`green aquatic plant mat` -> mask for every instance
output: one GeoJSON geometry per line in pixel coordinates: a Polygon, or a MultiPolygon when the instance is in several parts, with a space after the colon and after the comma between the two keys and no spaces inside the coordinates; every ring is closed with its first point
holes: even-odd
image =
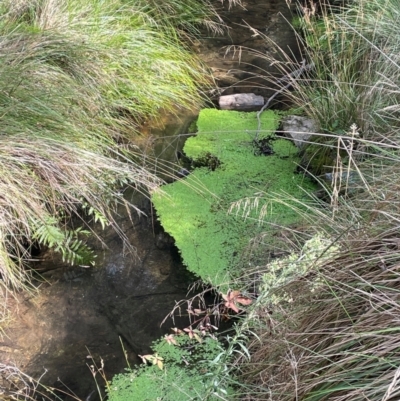
{"type": "Polygon", "coordinates": [[[294,173],[298,159],[296,147],[288,140],[275,137],[274,133],[279,124],[279,115],[272,111],[266,111],[261,116],[261,130],[257,139],[264,139],[266,146],[270,146],[274,153],[269,155],[260,155],[253,143],[257,130],[257,122],[256,113],[249,113],[211,109],[203,109],[198,118],[198,134],[188,139],[184,147],[184,152],[197,163],[201,161],[207,165],[195,169],[188,177],[162,187],[164,193],[160,192],[155,193],[152,198],[161,223],[166,231],[173,236],[188,269],[207,281],[217,284],[221,284],[243,269],[249,261],[243,258],[243,253],[252,238],[276,225],[289,225],[299,220],[298,214],[292,208],[273,201],[263,205],[268,208],[266,222],[261,223],[258,218],[262,204],[246,213],[246,218],[240,213],[228,213],[231,204],[260,192],[272,194],[281,193],[284,198],[304,198],[307,191],[315,187],[301,175],[294,173]]]}
{"type": "Polygon", "coordinates": [[[233,389],[222,387],[217,379],[217,374],[222,365],[222,361],[218,364],[210,361],[221,360],[222,346],[217,340],[208,337],[200,343],[193,339],[189,339],[188,336],[176,336],[173,344],[168,344],[165,338],[153,343],[153,354],[144,356],[149,361],[147,365],[143,365],[113,377],[112,381],[108,387],[107,395],[109,401],[154,401],[158,400],[169,401],[207,400],[214,401],[225,399],[220,396],[231,394],[233,389]],[[215,390],[213,388],[215,382],[215,390]]]}

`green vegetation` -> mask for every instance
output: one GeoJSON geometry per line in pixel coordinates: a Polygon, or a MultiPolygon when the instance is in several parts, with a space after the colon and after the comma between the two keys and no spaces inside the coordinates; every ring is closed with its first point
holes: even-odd
{"type": "Polygon", "coordinates": [[[143,365],[126,373],[114,377],[108,388],[108,401],[151,401],[159,399],[167,401],[179,401],[200,400],[206,398],[210,400],[220,400],[219,393],[227,396],[229,389],[221,392],[221,388],[213,385],[215,374],[219,367],[217,363],[213,365],[208,362],[219,358],[223,353],[223,349],[217,340],[208,337],[201,343],[184,336],[179,336],[174,339],[175,344],[170,344],[164,339],[160,340],[153,345],[154,354],[145,356],[149,360],[155,362],[151,365],[143,365]]]}
{"type": "MultiPolygon", "coordinates": [[[[311,155],[329,154],[323,167],[332,174],[331,184],[325,186],[325,200],[312,199],[308,202],[298,201],[298,206],[306,209],[306,222],[300,231],[287,229],[280,232],[280,246],[290,255],[250,269],[241,277],[242,288],[255,288],[257,296],[237,331],[254,337],[245,346],[251,358],[241,356],[231,359],[230,372],[238,385],[236,395],[225,399],[279,400],[283,401],[297,399],[313,401],[337,400],[360,401],[396,400],[400,398],[399,368],[400,346],[399,327],[400,253],[398,244],[399,200],[399,74],[399,1],[385,0],[358,0],[336,10],[322,9],[322,15],[313,15],[311,9],[305,9],[302,25],[306,48],[305,61],[314,65],[314,69],[293,82],[294,91],[289,93],[295,105],[319,122],[321,129],[309,151],[311,155]]],[[[251,200],[250,209],[269,194],[265,193],[251,200]]],[[[281,65],[283,73],[287,73],[288,57],[281,65]]],[[[312,165],[312,172],[321,170],[312,165]]],[[[244,203],[236,205],[243,210],[244,203]]]]}
{"type": "Polygon", "coordinates": [[[89,0],[84,2],[76,0],[6,0],[0,4],[0,136],[0,187],[1,191],[0,218],[0,274],[6,286],[17,288],[25,285],[27,274],[23,267],[30,258],[30,248],[33,242],[53,248],[62,253],[65,260],[76,264],[88,263],[93,255],[83,242],[88,230],[68,227],[72,216],[114,225],[112,211],[116,205],[125,202],[117,190],[122,186],[133,185],[139,190],[147,191],[159,184],[159,180],[141,165],[140,150],[134,145],[139,126],[145,120],[157,118],[161,108],[172,113],[179,107],[192,107],[201,103],[200,87],[205,85],[208,79],[199,62],[182,45],[172,30],[175,23],[179,27],[185,22],[188,27],[206,17],[208,8],[200,15],[191,16],[191,5],[196,4],[201,8],[202,2],[186,1],[187,13],[180,16],[180,20],[165,22],[163,17],[170,2],[163,2],[164,9],[151,16],[141,1],[116,0],[111,1],[89,0]]]}
{"type": "MultiPolygon", "coordinates": [[[[345,135],[351,124],[356,124],[365,139],[393,145],[392,136],[397,136],[399,93],[396,86],[399,78],[398,57],[399,46],[397,31],[399,17],[397,7],[397,1],[387,0],[380,0],[368,2],[357,0],[346,6],[340,7],[323,6],[322,15],[318,15],[307,9],[299,25],[305,48],[304,59],[313,65],[312,74],[294,82],[294,89],[289,95],[295,104],[304,107],[304,112],[319,122],[323,134],[315,138],[317,145],[310,145],[305,152],[304,162],[310,163],[316,174],[326,170],[323,165],[331,165],[333,160],[331,149],[335,146],[335,135],[345,135]]],[[[367,151],[373,152],[374,148],[371,144],[367,151]]],[[[281,68],[287,72],[287,67],[282,63],[281,68]]]]}
{"type": "Polygon", "coordinates": [[[256,113],[248,113],[210,109],[203,109],[197,122],[198,134],[187,140],[183,151],[197,163],[206,164],[194,170],[189,177],[163,187],[163,192],[156,192],[152,198],[164,229],[172,235],[187,267],[203,279],[214,284],[222,283],[238,274],[249,261],[243,255],[252,238],[272,226],[276,228],[285,225],[289,225],[299,220],[298,216],[288,205],[260,201],[259,208],[265,210],[268,215],[265,226],[259,225],[256,212],[247,213],[245,220],[241,214],[227,214],[231,204],[258,191],[267,191],[272,194],[280,193],[282,201],[291,196],[301,198],[305,196],[303,190],[310,190],[314,187],[303,176],[294,174],[297,151],[294,145],[288,140],[275,138],[274,133],[279,124],[279,116],[272,111],[265,111],[261,117],[263,131],[259,138],[272,148],[275,154],[261,155],[253,142],[257,126],[256,113]]]}
{"type": "MultiPolygon", "coordinates": [[[[220,396],[225,400],[259,400],[274,399],[282,401],[297,399],[314,401],[339,400],[396,400],[400,398],[399,367],[400,348],[398,318],[400,311],[399,295],[400,290],[398,224],[400,219],[399,198],[399,74],[399,15],[398,2],[393,0],[358,0],[341,9],[323,9],[319,17],[306,9],[300,26],[306,47],[305,62],[314,68],[293,82],[294,90],[288,93],[294,104],[320,123],[321,131],[315,135],[314,142],[305,152],[309,160],[318,159],[318,163],[311,163],[311,173],[330,172],[332,178],[329,184],[321,182],[325,191],[324,200],[271,197],[269,186],[254,196],[234,203],[230,210],[236,216],[242,215],[265,218],[261,203],[272,199],[274,208],[280,205],[290,206],[304,218],[301,230],[285,227],[276,234],[273,246],[287,256],[247,268],[230,286],[255,292],[254,302],[236,328],[237,336],[249,336],[253,339],[243,344],[230,339],[221,366],[229,367],[215,376],[222,388],[230,386],[236,390],[234,395],[220,396]],[[240,351],[236,356],[230,354],[228,366],[226,357],[233,350],[240,351]]],[[[223,154],[225,143],[209,136],[196,148],[196,137],[188,144],[188,152],[196,158],[201,156],[203,147],[212,147],[212,155],[223,154]]],[[[285,75],[290,61],[288,57],[283,62],[275,61],[285,75]]],[[[259,242],[258,251],[265,254],[272,247],[259,242]]],[[[204,176],[216,173],[204,169],[204,176]]],[[[223,169],[222,159],[216,170],[223,169]]]]}
{"type": "MultiPolygon", "coordinates": [[[[135,108],[142,94],[152,87],[144,77],[138,93],[126,80],[122,55],[130,54],[125,35],[110,39],[110,29],[101,41],[90,42],[87,25],[85,40],[75,41],[81,31],[74,28],[68,42],[62,35],[64,55],[50,40],[58,28],[37,14],[46,10],[44,0],[30,3],[34,6],[3,11],[4,43],[11,44],[0,63],[0,75],[12,78],[1,80],[0,103],[4,134],[0,146],[3,217],[0,234],[2,243],[0,266],[3,277],[16,286],[22,278],[18,263],[25,258],[25,240],[35,238],[40,242],[66,251],[65,258],[72,261],[86,250],[79,237],[85,232],[64,226],[80,207],[104,225],[110,221],[112,200],[120,200],[113,191],[114,185],[136,182],[153,191],[153,199],[165,229],[173,235],[187,267],[223,293],[223,301],[212,308],[191,313],[216,315],[239,311],[237,303],[244,305],[247,312],[224,340],[225,349],[209,335],[185,336],[166,337],[153,345],[154,354],[142,356],[147,364],[118,376],[107,386],[110,401],[147,400],[225,400],[392,401],[400,399],[400,343],[399,330],[400,254],[399,235],[400,207],[399,130],[400,14],[397,0],[355,0],[333,10],[323,5],[320,16],[305,8],[298,24],[305,47],[304,60],[310,67],[301,77],[293,78],[292,90],[286,92],[295,106],[317,121],[321,128],[304,154],[312,174],[331,172],[331,183],[322,182],[325,193],[321,199],[305,195],[314,188],[305,178],[293,174],[296,150],[288,141],[273,137],[280,117],[269,110],[262,115],[262,132],[259,137],[267,155],[258,155],[253,142],[257,128],[256,114],[203,110],[198,121],[198,135],[187,141],[185,151],[198,167],[187,177],[156,191],[157,180],[135,163],[135,150],[126,146],[132,138],[128,121],[139,122],[153,113],[157,88],[146,106],[135,108]],[[73,53],[92,61],[94,80],[85,63],[74,63],[73,53]],[[247,252],[251,239],[267,230],[266,237],[247,252]],[[111,57],[106,51],[112,42],[119,53],[111,57]],[[67,45],[80,42],[79,49],[67,45]]],[[[167,10],[167,5],[150,2],[149,18],[134,18],[112,3],[110,16],[118,16],[122,26],[145,26],[152,33],[159,10],[167,10]]],[[[299,69],[286,54],[279,60],[268,59],[285,74],[299,69]]],[[[184,63],[187,70],[181,87],[204,76],[190,63],[184,63]]],[[[171,18],[156,36],[170,31],[171,24],[176,24],[183,35],[192,30],[171,18]]],[[[97,35],[107,29],[106,21],[100,18],[91,30],[97,35]]],[[[168,84],[170,66],[157,72],[168,84]]],[[[59,23],[80,21],[74,17],[53,19],[59,23]]],[[[137,67],[146,71],[148,64],[142,58],[137,67]]],[[[161,36],[157,46],[172,43],[161,36]]],[[[79,4],[71,1],[70,11],[76,12],[79,4]]],[[[153,49],[153,59],[165,56],[153,49]]],[[[176,1],[171,10],[184,3],[176,1]]]]}
{"type": "MultiPolygon", "coordinates": [[[[203,167],[193,173],[190,181],[180,181],[165,189],[169,196],[167,208],[174,210],[174,202],[181,196],[184,201],[178,205],[181,214],[167,224],[176,232],[178,246],[182,246],[187,238],[193,239],[202,227],[186,226],[190,216],[202,221],[196,209],[204,213],[221,208],[232,213],[227,219],[243,215],[263,220],[269,217],[260,205],[271,201],[274,209],[284,205],[304,219],[300,230],[285,226],[276,232],[273,244],[259,241],[258,252],[266,254],[271,248],[283,253],[283,257],[250,266],[228,285],[254,294],[253,302],[235,329],[236,335],[226,338],[227,347],[220,359],[212,361],[221,364],[213,377],[221,388],[231,387],[236,393],[227,395],[220,394],[221,400],[292,400],[393,401],[400,398],[400,342],[399,331],[400,251],[397,226],[400,220],[399,119],[399,30],[400,18],[398,0],[356,0],[336,8],[322,7],[321,14],[316,16],[312,8],[303,8],[303,17],[299,23],[305,47],[304,60],[311,69],[293,81],[293,90],[287,92],[294,105],[319,122],[321,129],[305,152],[312,173],[330,172],[331,178],[329,185],[320,180],[325,193],[322,199],[312,197],[307,201],[294,195],[283,198],[270,193],[270,187],[256,188],[241,201],[225,200],[220,191],[214,199],[207,191],[215,192],[216,184],[200,187],[208,177],[233,166],[234,157],[230,158],[225,154],[226,143],[223,134],[212,136],[213,127],[199,121],[199,136],[188,141],[186,152],[196,159],[211,161],[215,172],[203,167]],[[197,190],[183,199],[183,183],[197,190]],[[198,200],[200,194],[213,206],[205,207],[198,200]],[[190,205],[191,215],[187,214],[186,205],[190,205]]],[[[283,60],[268,60],[281,68],[283,76],[300,67],[283,54],[283,60]]],[[[226,121],[221,117],[219,130],[230,131],[226,121]]],[[[225,292],[226,285],[214,279],[217,288],[225,292]]],[[[251,138],[251,130],[242,129],[241,134],[251,138]]],[[[214,244],[210,240],[203,252],[207,253],[214,244]]],[[[218,263],[218,254],[207,263],[218,263]]],[[[165,210],[160,213],[163,221],[167,214],[165,210]]],[[[249,140],[242,137],[241,142],[249,144],[249,140]]],[[[235,228],[242,224],[235,220],[235,228]]],[[[236,267],[230,263],[229,270],[236,267]]]]}
{"type": "Polygon", "coordinates": [[[207,0],[200,1],[192,0],[171,0],[167,1],[147,0],[135,0],[134,3],[136,9],[141,11],[151,24],[158,26],[161,22],[163,26],[171,26],[176,35],[177,33],[187,39],[200,34],[200,27],[206,27],[210,31],[214,33],[223,33],[226,27],[217,13],[213,4],[207,0]]]}

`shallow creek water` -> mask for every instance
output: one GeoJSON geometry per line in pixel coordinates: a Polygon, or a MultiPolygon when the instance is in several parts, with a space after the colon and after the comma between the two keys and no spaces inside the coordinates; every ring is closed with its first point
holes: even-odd
{"type": "MultiPolygon", "coordinates": [[[[137,355],[148,352],[151,342],[170,330],[172,323],[168,322],[161,328],[160,323],[169,312],[177,301],[185,297],[188,284],[193,280],[182,265],[172,240],[162,230],[156,221],[149,200],[127,192],[126,197],[146,214],[139,217],[134,211],[131,219],[125,209],[119,210],[116,219],[135,250],[129,249],[112,229],[107,229],[101,233],[105,246],[94,237],[89,241],[97,255],[96,268],[72,268],[62,263],[60,259],[49,253],[37,265],[44,279],[37,294],[22,294],[8,300],[13,316],[5,336],[0,339],[0,361],[4,364],[15,366],[36,379],[44,375],[41,382],[73,394],[80,399],[85,399],[96,387],[90,368],[94,361],[100,366],[102,358],[105,364],[104,370],[108,380],[116,373],[122,372],[127,365],[124,347],[130,364],[139,362],[137,355]]],[[[263,40],[246,27],[247,23],[267,34],[283,48],[296,43],[286,21],[290,16],[285,0],[273,0],[267,1],[249,0],[243,2],[244,8],[221,9],[221,14],[231,27],[228,33],[222,37],[204,37],[194,44],[195,49],[211,69],[220,89],[219,93],[252,92],[266,96],[272,91],[261,87],[263,82],[254,78],[253,74],[269,68],[265,63],[244,52],[240,61],[238,55],[225,57],[226,47],[233,44],[251,47],[263,52],[271,51],[263,40]]],[[[149,149],[149,156],[175,162],[175,152],[182,147],[192,115],[165,121],[165,129],[147,129],[144,146],[149,149]]],[[[6,380],[0,376],[0,385],[7,386],[6,380]]],[[[176,325],[183,326],[186,322],[177,320],[176,325]]],[[[105,385],[97,374],[100,387],[105,385]]],[[[89,400],[94,401],[97,397],[95,392],[89,400]]],[[[73,400],[71,396],[65,396],[65,400],[73,400]]]]}
{"type": "MultiPolygon", "coordinates": [[[[14,313],[14,317],[7,332],[8,336],[0,340],[0,361],[5,364],[18,366],[22,370],[36,379],[44,374],[41,382],[74,394],[83,400],[96,388],[89,366],[96,362],[100,368],[101,358],[105,361],[105,372],[108,379],[128,366],[122,347],[127,351],[127,358],[130,364],[138,363],[138,354],[148,354],[150,343],[169,331],[172,323],[168,322],[161,328],[160,323],[173,307],[175,302],[185,298],[188,285],[193,280],[182,265],[172,240],[160,227],[152,213],[150,202],[143,196],[126,191],[125,198],[145,213],[139,216],[135,211],[122,208],[118,211],[116,219],[123,233],[134,247],[129,248],[112,229],[99,230],[103,243],[94,237],[88,242],[97,255],[95,267],[87,268],[72,267],[62,263],[57,255],[50,253],[41,256],[41,260],[36,267],[43,275],[38,294],[24,294],[9,301],[14,313]]],[[[186,130],[192,116],[188,116],[185,120],[167,124],[161,133],[154,131],[154,156],[171,157],[182,144],[179,133],[186,130]]],[[[176,325],[185,325],[178,317],[176,325]]]]}

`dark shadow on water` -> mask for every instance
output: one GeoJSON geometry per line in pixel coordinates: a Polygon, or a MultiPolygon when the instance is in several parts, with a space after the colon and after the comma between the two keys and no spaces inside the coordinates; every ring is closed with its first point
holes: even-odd
{"type": "MultiPolygon", "coordinates": [[[[132,221],[121,214],[119,223],[130,243],[135,245],[135,251],[128,249],[121,239],[110,229],[102,233],[109,248],[104,250],[100,242],[93,239],[90,244],[99,256],[98,267],[86,269],[59,267],[48,270],[43,276],[49,280],[49,285],[44,285],[38,299],[26,301],[26,318],[37,334],[31,338],[36,351],[25,370],[33,377],[38,377],[47,370],[42,380],[44,384],[75,394],[79,399],[85,399],[96,387],[95,378],[102,389],[105,385],[101,372],[110,380],[115,373],[123,372],[127,365],[126,357],[131,366],[140,362],[138,355],[151,352],[150,346],[152,341],[171,331],[172,321],[160,327],[161,322],[179,300],[185,298],[188,286],[193,280],[183,265],[170,237],[150,217],[133,217],[132,221]],[[39,303],[35,309],[33,302],[39,303]]],[[[186,327],[188,319],[177,317],[175,326],[186,327]]],[[[98,395],[96,390],[89,400],[94,401],[98,395]]],[[[61,396],[68,401],[73,397],[61,396]]],[[[51,259],[48,263],[58,263],[51,259]]]]}
{"type": "MultiPolygon", "coordinates": [[[[95,228],[103,242],[92,236],[88,243],[97,256],[95,267],[85,268],[68,266],[61,261],[60,257],[49,252],[43,256],[43,260],[36,266],[41,272],[42,281],[39,294],[22,294],[16,307],[16,319],[10,326],[10,337],[0,344],[0,361],[19,368],[25,373],[36,379],[41,378],[41,384],[60,390],[56,393],[63,401],[84,400],[91,394],[90,401],[98,399],[96,381],[101,389],[105,388],[102,372],[108,381],[116,374],[124,371],[128,363],[132,365],[142,362],[137,355],[149,353],[151,342],[168,333],[173,326],[186,327],[188,319],[177,317],[174,325],[170,319],[160,328],[161,323],[177,302],[186,297],[188,287],[195,280],[181,263],[180,256],[171,237],[166,234],[154,216],[150,201],[143,196],[126,191],[124,196],[143,211],[144,215],[138,215],[132,207],[131,213],[121,207],[115,218],[124,235],[132,245],[131,249],[112,228],[95,228]]],[[[160,139],[154,155],[160,160],[164,157],[175,157],[175,150],[182,148],[184,135],[177,142],[173,135],[187,128],[194,117],[190,115],[184,124],[180,121],[169,125],[170,135],[165,131],[165,139],[160,139]]]]}

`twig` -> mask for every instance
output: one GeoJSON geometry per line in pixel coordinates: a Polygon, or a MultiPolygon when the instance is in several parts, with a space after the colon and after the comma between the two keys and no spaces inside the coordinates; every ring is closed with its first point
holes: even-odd
{"type": "Polygon", "coordinates": [[[263,111],[265,111],[271,102],[276,96],[284,91],[289,88],[293,84],[293,80],[297,79],[302,74],[306,71],[308,71],[314,68],[314,63],[305,64],[307,60],[303,59],[300,68],[292,72],[285,75],[281,78],[277,80],[277,84],[281,84],[287,81],[286,85],[285,85],[278,90],[268,99],[260,110],[257,114],[258,126],[255,138],[257,142],[259,133],[261,129],[261,122],[260,117],[263,111]]]}

